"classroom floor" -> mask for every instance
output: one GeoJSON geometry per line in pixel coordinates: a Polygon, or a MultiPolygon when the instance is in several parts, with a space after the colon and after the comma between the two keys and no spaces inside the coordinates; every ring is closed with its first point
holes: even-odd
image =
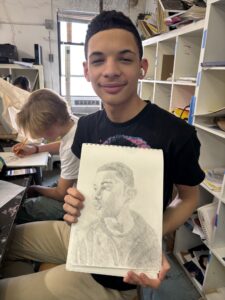
{"type": "MultiPolygon", "coordinates": [[[[197,291],[178,263],[173,254],[169,254],[168,257],[171,267],[170,271],[168,273],[166,278],[161,285],[160,289],[155,290],[153,294],[151,292],[147,287],[142,290],[142,300],[198,300],[202,297],[197,291]]],[[[59,165],[55,164],[52,171],[43,171],[43,184],[50,186],[56,182],[60,172],[59,165]]]]}

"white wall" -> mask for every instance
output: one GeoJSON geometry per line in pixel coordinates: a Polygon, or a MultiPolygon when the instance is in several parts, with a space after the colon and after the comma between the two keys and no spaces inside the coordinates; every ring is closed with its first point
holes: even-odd
{"type": "MultiPolygon", "coordinates": [[[[37,0],[33,1],[29,0],[0,0],[0,44],[5,43],[10,43],[16,45],[19,55],[19,60],[23,57],[30,58],[34,58],[34,44],[38,44],[42,46],[43,61],[45,81],[45,87],[51,88],[58,92],[59,92],[59,79],[58,44],[56,16],[58,9],[72,9],[80,11],[86,11],[99,12],[99,0],[37,0]],[[54,30],[49,30],[44,27],[45,19],[53,19],[54,23],[54,30]],[[54,60],[51,64],[48,59],[49,53],[53,53],[54,60]]],[[[145,11],[145,0],[139,0],[137,5],[135,7],[131,7],[132,1],[124,0],[105,0],[103,9],[117,9],[122,11],[127,15],[135,22],[138,14],[145,11]]]]}

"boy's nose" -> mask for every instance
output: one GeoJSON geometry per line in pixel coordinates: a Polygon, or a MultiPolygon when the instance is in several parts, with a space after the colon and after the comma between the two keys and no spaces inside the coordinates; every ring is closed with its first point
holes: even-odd
{"type": "Polygon", "coordinates": [[[105,68],[103,74],[106,77],[118,77],[121,73],[120,69],[118,65],[115,61],[111,60],[110,60],[106,62],[105,68]]]}

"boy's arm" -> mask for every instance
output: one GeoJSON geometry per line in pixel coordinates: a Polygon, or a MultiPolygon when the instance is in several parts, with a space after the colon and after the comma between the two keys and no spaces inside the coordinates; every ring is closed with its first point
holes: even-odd
{"type": "Polygon", "coordinates": [[[59,154],[60,142],[61,141],[59,141],[55,142],[46,144],[43,144],[37,145],[38,149],[38,152],[48,152],[52,154],[59,154]]]}
{"type": "Polygon", "coordinates": [[[13,146],[12,148],[12,152],[14,152],[17,156],[22,157],[29,155],[31,155],[38,152],[48,152],[52,154],[58,154],[59,152],[60,145],[60,141],[56,141],[58,142],[52,142],[54,143],[35,145],[37,144],[25,144],[21,149],[21,143],[19,143],[13,146]],[[20,149],[19,150],[19,151],[16,150],[20,149]]]}
{"type": "Polygon", "coordinates": [[[176,185],[177,191],[177,196],[167,208],[164,213],[163,220],[163,235],[165,235],[174,231],[180,226],[189,218],[196,208],[198,203],[199,195],[199,188],[200,187],[196,186],[176,185]]]}
{"type": "Polygon", "coordinates": [[[72,187],[75,182],[75,180],[74,179],[68,180],[70,179],[64,179],[60,177],[59,179],[56,187],[50,187],[35,185],[30,187],[29,189],[36,192],[41,195],[47,197],[57,200],[62,201],[63,203],[66,193],[67,189],[70,187],[72,187]]]}

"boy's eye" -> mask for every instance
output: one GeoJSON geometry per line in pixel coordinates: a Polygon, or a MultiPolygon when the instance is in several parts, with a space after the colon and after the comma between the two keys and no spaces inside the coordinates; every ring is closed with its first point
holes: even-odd
{"type": "Polygon", "coordinates": [[[121,60],[119,61],[128,62],[132,62],[132,59],[123,57],[119,59],[121,60]]]}
{"type": "Polygon", "coordinates": [[[91,61],[91,64],[99,64],[103,62],[105,60],[101,59],[95,59],[91,61]]]}

